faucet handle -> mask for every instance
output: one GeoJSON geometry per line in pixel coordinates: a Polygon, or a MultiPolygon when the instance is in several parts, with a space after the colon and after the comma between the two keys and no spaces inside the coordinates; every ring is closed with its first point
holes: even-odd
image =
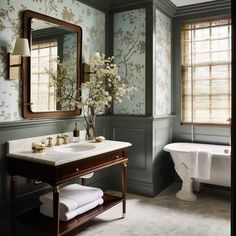
{"type": "Polygon", "coordinates": [[[68,144],[69,140],[69,136],[67,135],[62,136],[64,137],[64,144],[68,144]]]}
{"type": "Polygon", "coordinates": [[[57,135],[56,137],[56,141],[55,145],[58,146],[60,145],[60,137],[61,139],[60,135],[57,135]]]}
{"type": "Polygon", "coordinates": [[[47,147],[52,147],[53,146],[52,142],[52,138],[50,137],[47,138],[48,142],[47,147]]]}

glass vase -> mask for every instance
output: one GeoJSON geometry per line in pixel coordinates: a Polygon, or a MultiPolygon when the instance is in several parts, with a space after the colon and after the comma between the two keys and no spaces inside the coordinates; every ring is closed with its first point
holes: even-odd
{"type": "Polygon", "coordinates": [[[85,126],[86,134],[85,139],[88,140],[95,140],[96,135],[95,134],[95,118],[96,118],[95,114],[91,111],[89,111],[85,117],[84,115],[85,122],[85,126]]]}

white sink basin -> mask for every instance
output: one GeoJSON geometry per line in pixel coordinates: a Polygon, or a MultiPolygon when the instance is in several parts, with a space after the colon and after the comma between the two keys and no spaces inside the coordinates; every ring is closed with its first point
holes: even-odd
{"type": "Polygon", "coordinates": [[[73,144],[69,144],[56,147],[53,148],[55,151],[60,152],[72,153],[83,152],[89,151],[94,149],[97,147],[93,144],[79,144],[71,143],[73,144]]]}

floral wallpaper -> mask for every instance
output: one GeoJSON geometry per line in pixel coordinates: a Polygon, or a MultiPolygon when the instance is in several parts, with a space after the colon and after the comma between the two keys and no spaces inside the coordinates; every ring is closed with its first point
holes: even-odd
{"type": "Polygon", "coordinates": [[[8,80],[7,75],[7,52],[12,52],[15,40],[15,39],[20,36],[22,29],[20,28],[22,19],[22,11],[28,9],[44,14],[81,26],[83,30],[83,60],[88,61],[89,57],[92,52],[97,51],[101,53],[105,53],[105,14],[100,11],[83,4],[76,0],[1,0],[0,11],[0,122],[18,120],[22,119],[21,110],[21,80],[8,80]]]}
{"type": "MultiPolygon", "coordinates": [[[[76,54],[77,39],[77,35],[74,33],[69,33],[71,34],[66,34],[64,35],[63,44],[63,62],[66,63],[70,65],[76,65],[76,58],[77,52],[76,54]]],[[[74,83],[76,78],[75,76],[72,76],[76,74],[76,70],[77,68],[78,67],[75,66],[71,67],[69,72],[71,76],[71,78],[74,78],[74,83]]]]}
{"type": "Polygon", "coordinates": [[[63,44],[63,61],[70,62],[73,64],[76,62],[76,55],[77,37],[76,33],[69,33],[64,35],[63,44]]]}
{"type": "Polygon", "coordinates": [[[167,115],[171,113],[171,19],[165,15],[160,11],[156,8],[156,32],[155,37],[156,41],[155,48],[155,88],[154,92],[155,96],[155,116],[167,115]]]}
{"type": "Polygon", "coordinates": [[[127,11],[114,14],[114,50],[115,62],[119,68],[119,72],[124,82],[128,84],[129,86],[133,86],[137,88],[137,90],[134,94],[129,100],[123,99],[123,103],[118,103],[114,105],[114,114],[128,114],[145,115],[145,48],[145,27],[146,13],[145,9],[134,9],[136,10],[127,11]]]}

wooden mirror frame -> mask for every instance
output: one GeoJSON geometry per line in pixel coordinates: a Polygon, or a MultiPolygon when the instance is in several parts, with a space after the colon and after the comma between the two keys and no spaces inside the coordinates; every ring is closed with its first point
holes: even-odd
{"type": "MultiPolygon", "coordinates": [[[[76,108],[75,110],[67,111],[59,111],[37,112],[31,112],[31,97],[30,99],[31,92],[31,62],[30,57],[22,57],[22,79],[23,84],[22,101],[23,117],[26,119],[35,119],[52,118],[81,115],[81,109],[76,108]]],[[[23,13],[23,37],[29,39],[29,46],[31,50],[32,39],[31,28],[31,23],[33,18],[41,20],[55,24],[74,31],[77,33],[77,90],[81,84],[82,59],[82,28],[79,26],[45,15],[29,10],[25,10],[23,13]]],[[[78,93],[77,96],[81,96],[78,93]]]]}

